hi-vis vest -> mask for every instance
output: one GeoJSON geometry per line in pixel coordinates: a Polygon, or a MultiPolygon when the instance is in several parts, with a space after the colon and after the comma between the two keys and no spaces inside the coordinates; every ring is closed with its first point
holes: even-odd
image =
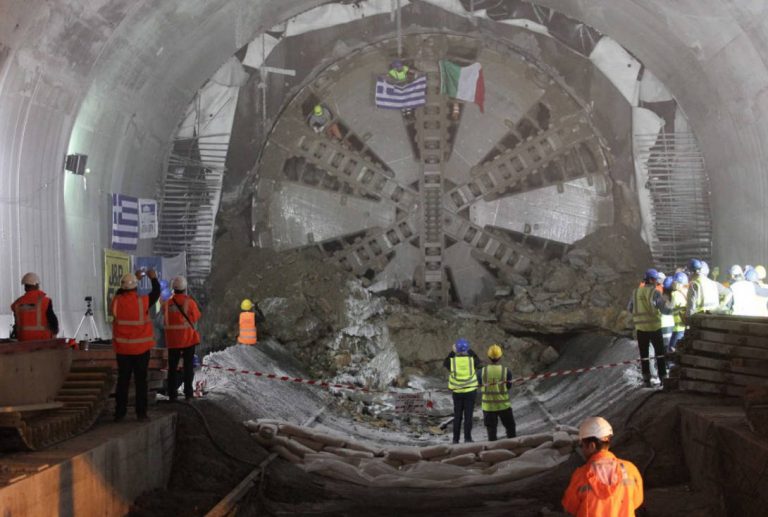
{"type": "Polygon", "coordinates": [[[656,290],[654,286],[646,286],[635,289],[633,297],[633,321],[634,325],[637,330],[649,332],[661,329],[662,325],[662,320],[660,311],[653,305],[653,297],[656,290]]]}
{"type": "Polygon", "coordinates": [[[673,331],[678,332],[685,331],[686,327],[683,319],[686,311],[686,296],[678,290],[672,292],[673,313],[674,323],[673,331]]]}
{"type": "Polygon", "coordinates": [[[149,301],[148,296],[139,296],[135,289],[115,296],[112,301],[113,329],[113,347],[118,355],[140,355],[151,349],[155,345],[153,325],[148,313],[149,307],[149,301]]]}
{"type": "Polygon", "coordinates": [[[482,381],[482,410],[487,412],[502,411],[510,408],[511,406],[507,384],[507,368],[498,364],[492,364],[483,367],[481,371],[482,381]]]}
{"type": "Polygon", "coordinates": [[[449,389],[456,393],[464,393],[474,391],[478,388],[478,382],[473,357],[464,355],[460,356],[455,356],[450,359],[451,369],[449,379],[449,389]]]}
{"type": "Polygon", "coordinates": [[[239,322],[239,332],[237,340],[239,344],[252,345],[257,344],[257,339],[256,316],[254,312],[250,311],[244,311],[240,313],[239,322]]]}
{"type": "Polygon", "coordinates": [[[401,82],[407,80],[407,74],[410,68],[404,65],[401,70],[393,68],[389,70],[388,75],[397,81],[401,82]]]}
{"type": "Polygon", "coordinates": [[[164,330],[166,347],[170,349],[177,348],[186,348],[193,345],[199,344],[200,340],[199,334],[192,324],[186,318],[194,322],[198,316],[199,312],[194,301],[188,296],[181,294],[174,294],[174,296],[163,304],[164,320],[164,330]],[[182,310],[179,310],[178,302],[182,310]]]}
{"type": "Polygon", "coordinates": [[[698,276],[692,283],[696,285],[696,291],[695,289],[696,299],[694,305],[694,312],[712,311],[719,308],[720,304],[719,295],[716,282],[704,277],[698,276]]]}
{"type": "Polygon", "coordinates": [[[47,317],[48,308],[50,304],[50,300],[43,291],[37,289],[28,291],[10,306],[15,318],[15,324],[16,336],[19,341],[42,340],[51,339],[54,337],[52,332],[49,327],[49,323],[47,317]]]}

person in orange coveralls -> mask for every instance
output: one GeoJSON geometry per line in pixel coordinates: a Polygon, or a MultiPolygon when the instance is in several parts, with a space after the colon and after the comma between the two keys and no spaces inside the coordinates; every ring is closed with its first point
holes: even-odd
{"type": "Polygon", "coordinates": [[[640,473],[633,463],[617,458],[609,449],[613,431],[609,423],[601,417],[589,417],[582,422],[579,428],[580,447],[586,459],[586,464],[575,470],[562,499],[563,508],[567,513],[580,517],[620,517],[635,516],[635,510],[643,504],[643,483],[640,473]]]}

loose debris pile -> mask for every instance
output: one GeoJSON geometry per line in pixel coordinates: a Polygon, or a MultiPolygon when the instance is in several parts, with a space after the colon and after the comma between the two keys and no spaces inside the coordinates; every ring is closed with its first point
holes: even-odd
{"type": "Polygon", "coordinates": [[[576,429],[566,426],[557,426],[553,432],[530,435],[490,442],[468,443],[457,445],[435,445],[427,447],[413,447],[375,448],[341,436],[322,433],[312,429],[270,419],[248,420],[244,424],[257,442],[308,472],[367,486],[388,487],[450,487],[483,485],[522,479],[551,469],[568,459],[578,442],[576,429]]]}

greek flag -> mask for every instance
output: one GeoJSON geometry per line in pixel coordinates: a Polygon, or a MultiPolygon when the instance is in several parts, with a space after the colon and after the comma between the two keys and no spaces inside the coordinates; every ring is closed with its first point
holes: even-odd
{"type": "Polygon", "coordinates": [[[377,108],[394,109],[413,108],[426,105],[426,94],[427,80],[426,76],[422,76],[407,84],[401,86],[388,83],[383,77],[378,78],[376,83],[375,102],[377,108]]]}
{"type": "Polygon", "coordinates": [[[112,195],[112,219],[111,248],[118,250],[135,250],[139,237],[139,203],[138,198],[114,193],[112,195]]]}

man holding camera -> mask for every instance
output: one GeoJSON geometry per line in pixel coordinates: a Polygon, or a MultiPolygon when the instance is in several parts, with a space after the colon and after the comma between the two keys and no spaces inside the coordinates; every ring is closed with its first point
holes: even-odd
{"type": "Polygon", "coordinates": [[[138,270],[136,274],[126,273],[121,279],[121,285],[115,294],[111,304],[113,343],[118,365],[118,378],[116,392],[116,407],[114,419],[117,422],[123,420],[127,412],[128,393],[131,376],[135,375],[134,379],[136,392],[136,414],[139,421],[147,421],[148,389],[147,381],[150,351],[155,345],[153,324],[148,310],[159,300],[161,289],[155,270],[151,269],[145,273],[151,282],[152,288],[149,295],[139,295],[137,290],[138,282],[145,274],[138,270]]]}

